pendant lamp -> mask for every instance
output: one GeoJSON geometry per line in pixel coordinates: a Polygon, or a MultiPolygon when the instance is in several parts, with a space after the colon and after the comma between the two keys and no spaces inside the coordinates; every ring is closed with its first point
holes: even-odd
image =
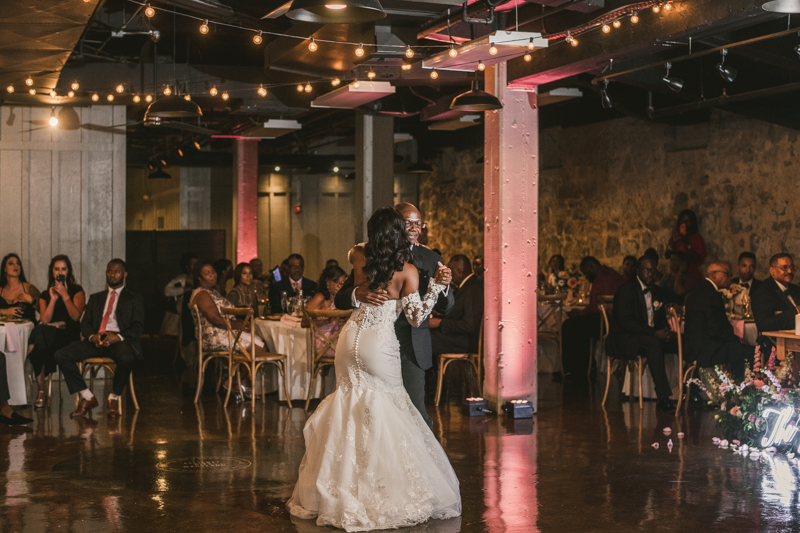
{"type": "Polygon", "coordinates": [[[497,97],[479,89],[477,80],[473,80],[471,90],[456,96],[451,103],[450,108],[465,111],[487,111],[501,109],[504,107],[497,97]]]}
{"type": "Polygon", "coordinates": [[[286,15],[290,19],[299,21],[326,24],[334,24],[341,23],[346,24],[371,22],[385,18],[386,14],[378,0],[294,0],[286,15]]]}
{"type": "Polygon", "coordinates": [[[764,3],[761,7],[765,10],[780,13],[800,13],[800,0],[771,0],[764,3]]]}
{"type": "Polygon", "coordinates": [[[145,114],[145,120],[152,117],[165,118],[194,118],[202,116],[202,112],[199,106],[194,101],[185,100],[183,96],[171,95],[159,99],[150,104],[145,114]]]}

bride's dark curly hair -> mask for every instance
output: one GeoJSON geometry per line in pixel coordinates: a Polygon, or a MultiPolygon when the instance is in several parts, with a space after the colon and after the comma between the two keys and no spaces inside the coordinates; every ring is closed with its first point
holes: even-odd
{"type": "Polygon", "coordinates": [[[413,263],[413,254],[405,229],[405,222],[401,215],[393,207],[384,207],[377,210],[368,221],[368,241],[365,247],[366,264],[363,268],[363,272],[372,290],[385,287],[392,278],[395,272],[402,271],[405,262],[413,263]]]}

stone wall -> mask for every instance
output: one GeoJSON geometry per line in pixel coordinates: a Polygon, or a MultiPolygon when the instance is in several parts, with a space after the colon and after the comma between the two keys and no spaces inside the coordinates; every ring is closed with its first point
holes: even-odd
{"type": "MultiPolygon", "coordinates": [[[[540,182],[540,263],[543,267],[552,254],[561,253],[575,268],[584,255],[593,255],[613,268],[620,268],[625,254],[640,255],[651,245],[663,254],[679,210],[690,207],[698,214],[700,231],[707,243],[709,261],[719,259],[734,262],[741,251],[752,250],[758,257],[757,277],[766,277],[768,257],[780,250],[800,254],[800,195],[794,194],[798,170],[794,152],[800,152],[800,139],[794,130],[714,109],[708,122],[690,126],[675,126],[627,118],[572,128],[551,128],[542,131],[540,138],[541,165],[540,182]]],[[[429,226],[429,246],[440,248],[446,258],[455,253],[482,254],[483,174],[482,148],[457,149],[445,148],[439,156],[425,159],[435,170],[420,180],[420,209],[429,226]]]]}

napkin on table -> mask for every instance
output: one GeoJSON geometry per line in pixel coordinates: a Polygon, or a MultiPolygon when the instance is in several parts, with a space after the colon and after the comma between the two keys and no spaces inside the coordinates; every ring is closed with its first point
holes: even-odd
{"type": "Polygon", "coordinates": [[[285,314],[281,317],[280,322],[285,326],[294,328],[297,327],[301,327],[302,319],[298,317],[294,317],[287,314],[285,314]]]}
{"type": "Polygon", "coordinates": [[[19,335],[17,325],[8,321],[5,325],[5,344],[4,348],[6,353],[15,353],[19,351],[19,335]]]}

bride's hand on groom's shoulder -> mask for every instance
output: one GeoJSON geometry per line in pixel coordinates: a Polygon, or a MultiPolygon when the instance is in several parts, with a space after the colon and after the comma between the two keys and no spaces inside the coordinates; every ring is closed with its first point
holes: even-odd
{"type": "Polygon", "coordinates": [[[365,282],[355,288],[355,296],[358,301],[373,305],[381,305],[388,300],[388,295],[387,291],[383,289],[371,290],[366,282],[365,282]]]}

